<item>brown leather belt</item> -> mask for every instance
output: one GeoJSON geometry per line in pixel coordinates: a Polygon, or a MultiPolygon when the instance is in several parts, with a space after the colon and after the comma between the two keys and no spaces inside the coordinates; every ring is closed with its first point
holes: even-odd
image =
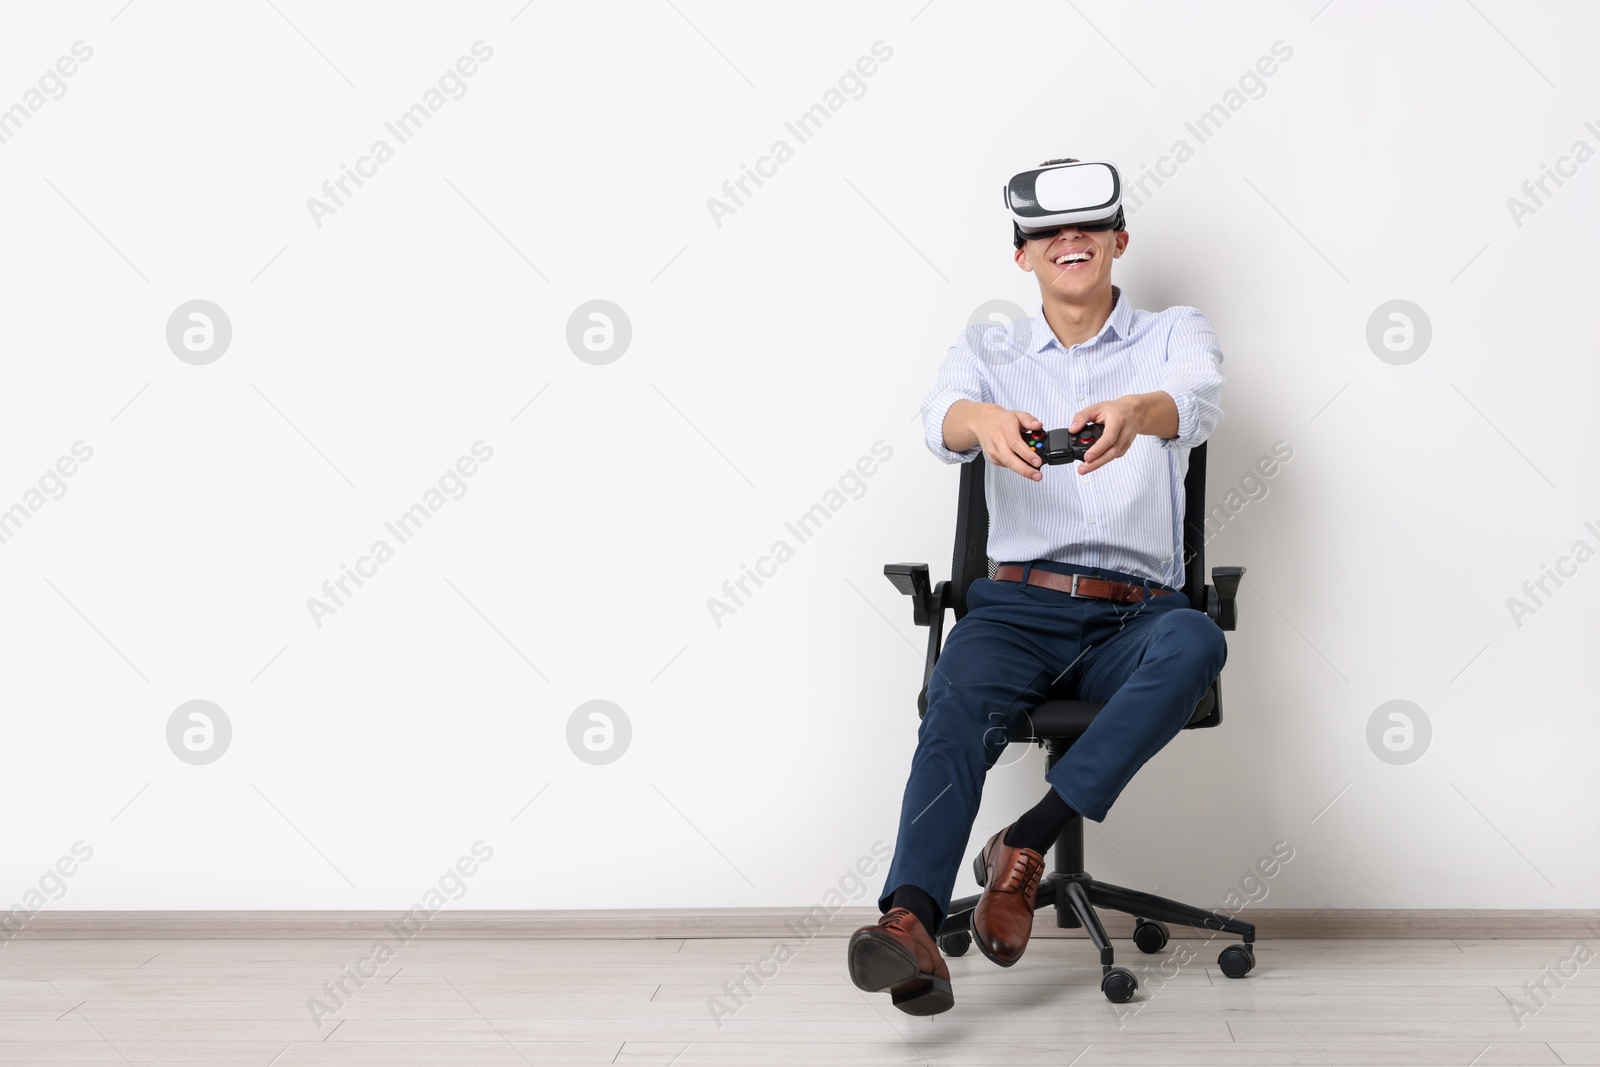
{"type": "MultiPolygon", "coordinates": [[[[1081,574],[1063,574],[1034,567],[1029,572],[1027,584],[1054,589],[1078,597],[1104,599],[1127,603],[1143,602],[1145,589],[1143,585],[1120,581],[1100,579],[1081,574]]],[[[1020,582],[1023,568],[1015,565],[1006,565],[998,568],[994,576],[998,580],[1020,582]]],[[[1150,596],[1164,595],[1172,591],[1151,586],[1150,596]]]]}

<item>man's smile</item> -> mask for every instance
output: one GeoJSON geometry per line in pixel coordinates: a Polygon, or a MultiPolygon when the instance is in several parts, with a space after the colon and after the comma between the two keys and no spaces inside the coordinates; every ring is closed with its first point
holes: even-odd
{"type": "Polygon", "coordinates": [[[1061,250],[1052,257],[1052,262],[1064,272],[1069,271],[1086,269],[1097,254],[1097,250],[1092,246],[1082,248],[1061,250]]]}

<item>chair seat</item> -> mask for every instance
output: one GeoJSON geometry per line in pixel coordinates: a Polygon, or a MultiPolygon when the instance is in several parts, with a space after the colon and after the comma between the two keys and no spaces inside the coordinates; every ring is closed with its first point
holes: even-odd
{"type": "MultiPolygon", "coordinates": [[[[1045,701],[1019,718],[1009,735],[1011,741],[1077,740],[1105,705],[1100,703],[1062,699],[1045,701]]],[[[1215,704],[1214,687],[1208,687],[1189,722],[1188,729],[1209,716],[1215,704]]]]}

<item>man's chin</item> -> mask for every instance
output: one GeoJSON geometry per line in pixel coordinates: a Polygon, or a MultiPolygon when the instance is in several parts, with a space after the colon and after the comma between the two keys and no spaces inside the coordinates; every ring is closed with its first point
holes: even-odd
{"type": "Polygon", "coordinates": [[[1079,272],[1061,272],[1047,283],[1050,289],[1064,296],[1083,297],[1099,289],[1105,283],[1097,276],[1079,272]]]}

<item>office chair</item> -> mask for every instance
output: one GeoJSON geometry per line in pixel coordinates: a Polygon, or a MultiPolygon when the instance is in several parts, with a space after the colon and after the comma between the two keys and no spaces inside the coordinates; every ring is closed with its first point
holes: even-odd
{"type": "MultiPolygon", "coordinates": [[[[1144,953],[1159,953],[1169,941],[1168,922],[1243,936],[1243,943],[1225,946],[1217,962],[1228,978],[1243,978],[1254,966],[1255,925],[1147,893],[1096,881],[1083,868],[1083,817],[1073,818],[1054,843],[1053,869],[1038,885],[1035,908],[1055,907],[1057,928],[1083,928],[1101,955],[1102,990],[1111,1002],[1122,1003],[1132,999],[1138,983],[1131,971],[1115,966],[1112,946],[1094,908],[1098,905],[1135,916],[1134,942],[1144,953]]],[[[979,577],[992,577],[997,564],[987,556],[988,516],[984,487],[986,461],[981,453],[962,467],[951,580],[930,587],[928,564],[887,564],[884,572],[897,589],[912,597],[914,623],[930,628],[923,685],[918,700],[919,717],[926,714],[928,689],[941,649],[945,609],[953,610],[957,621],[966,614],[968,587],[979,577]]],[[[1214,586],[1205,583],[1204,543],[1206,443],[1191,448],[1185,484],[1184,591],[1191,607],[1205,610],[1224,632],[1236,629],[1235,598],[1245,567],[1218,566],[1213,569],[1214,586]]],[[[1008,739],[1047,747],[1047,768],[1054,766],[1091,723],[1103,704],[1053,697],[1021,714],[1008,739]]],[[[936,939],[942,951],[951,957],[963,955],[971,945],[971,919],[978,895],[953,900],[936,939]]],[[[1215,728],[1222,720],[1219,677],[1204,694],[1185,729],[1215,728]]]]}

